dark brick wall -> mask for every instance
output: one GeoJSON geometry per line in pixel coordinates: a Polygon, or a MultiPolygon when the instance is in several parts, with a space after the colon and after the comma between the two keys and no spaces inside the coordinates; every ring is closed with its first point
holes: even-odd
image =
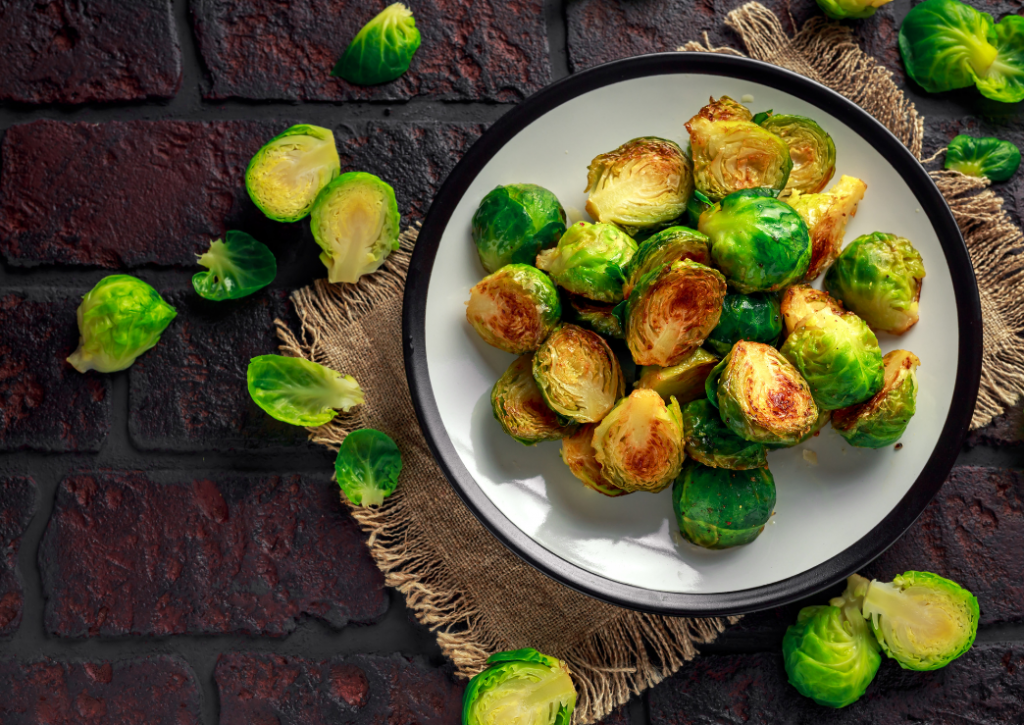
{"type": "MultiPolygon", "coordinates": [[[[481,132],[524,96],[572,72],[633,54],[668,50],[706,31],[714,44],[738,44],[721,20],[743,0],[499,0],[413,2],[424,43],[407,77],[381,87],[357,88],[326,75],[351,33],[387,2],[172,0],[11,1],[0,9],[0,473],[0,722],[192,724],[456,723],[462,689],[426,627],[418,625],[369,560],[361,535],[334,495],[330,452],[308,445],[300,430],[274,422],[254,407],[243,388],[247,358],[275,350],[274,318],[292,319],[288,292],[324,275],[307,225],[270,222],[249,202],[241,182],[244,165],[263,140],[299,120],[334,129],[344,169],[370,170],[394,185],[405,222],[422,219],[445,176],[481,132]],[[64,360],[78,343],[74,312],[81,294],[111,271],[130,271],[156,286],[179,311],[160,344],[122,373],[79,375],[64,360]],[[269,245],[279,260],[279,277],[269,289],[244,300],[215,304],[196,298],[190,284],[196,254],[228,228],[244,229],[269,245]]],[[[605,725],[700,723],[1007,723],[1020,721],[1024,670],[1021,573],[1024,569],[1024,420],[1018,407],[969,439],[947,484],[907,535],[865,572],[883,578],[910,568],[932,569],[963,581],[981,597],[983,624],[975,651],[940,673],[907,673],[888,663],[862,703],[838,713],[818,708],[788,688],[778,654],[782,633],[805,602],[748,616],[678,674],[610,716],[605,725]]],[[[931,97],[905,86],[927,118],[926,153],[963,130],[1024,141],[1024,110],[981,101],[970,90],[931,97]]],[[[898,0],[855,26],[859,41],[907,83],[893,43],[911,0],[898,0]]],[[[812,0],[762,0],[800,23],[817,12],[812,0]]],[[[1016,220],[1024,214],[1024,173],[999,188],[1016,220]]],[[[984,8],[997,16],[1020,7],[1016,0],[990,0],[984,8]]]]}

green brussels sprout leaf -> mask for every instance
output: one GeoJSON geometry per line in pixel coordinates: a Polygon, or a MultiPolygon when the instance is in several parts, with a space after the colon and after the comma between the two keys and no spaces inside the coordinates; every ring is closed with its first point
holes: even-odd
{"type": "Polygon", "coordinates": [[[706,345],[720,355],[724,356],[731,350],[734,343],[740,340],[748,340],[774,345],[783,330],[783,323],[779,300],[774,294],[754,293],[747,295],[734,293],[725,295],[721,316],[718,324],[705,341],[706,345]]]}
{"type": "Polygon", "coordinates": [[[487,661],[490,666],[471,679],[464,694],[462,725],[570,725],[576,702],[576,693],[568,667],[564,662],[531,649],[523,649],[492,655],[487,661]]]}
{"type": "Polygon", "coordinates": [[[553,193],[535,184],[511,184],[497,187],[484,197],[472,218],[472,235],[483,267],[489,274],[510,263],[534,264],[538,253],[555,245],[566,230],[566,213],[553,193]]]}
{"type": "Polygon", "coordinates": [[[873,16],[878,8],[887,4],[893,0],[817,0],[817,4],[826,16],[834,20],[855,19],[863,19],[873,16]]]}
{"type": "Polygon", "coordinates": [[[687,203],[687,219],[689,226],[694,227],[698,225],[700,215],[714,204],[704,193],[697,189],[695,189],[693,194],[687,203]]]}
{"type": "Polygon", "coordinates": [[[773,109],[769,109],[768,111],[765,111],[754,114],[751,120],[755,124],[763,126],[764,122],[768,119],[773,115],[773,109]]]}
{"type": "Polygon", "coordinates": [[[1018,148],[1010,142],[991,137],[976,138],[962,134],[955,137],[948,146],[944,168],[955,170],[970,176],[983,177],[995,182],[1005,181],[1012,177],[1021,164],[1021,154],[1018,148]]]}
{"type": "Polygon", "coordinates": [[[625,335],[622,321],[615,311],[618,305],[593,301],[578,295],[567,294],[569,305],[575,314],[576,321],[603,336],[618,339],[624,339],[625,335]]]}
{"type": "Polygon", "coordinates": [[[216,240],[212,242],[208,251],[198,257],[198,263],[209,271],[196,273],[191,280],[197,293],[204,298],[216,301],[245,297],[270,284],[276,276],[277,267],[274,255],[267,247],[249,235],[240,231],[228,230],[224,241],[216,240]]]}
{"type": "Polygon", "coordinates": [[[702,398],[688,403],[682,410],[685,446],[685,451],[690,457],[706,466],[739,470],[767,467],[766,451],[764,444],[747,441],[737,436],[722,422],[718,411],[707,398],[702,398]]]}
{"type": "Polygon", "coordinates": [[[525,264],[509,264],[488,276],[471,288],[466,312],[467,320],[486,343],[517,355],[537,350],[558,324],[563,311],[557,288],[548,276],[536,268],[525,264]]]}
{"type": "Polygon", "coordinates": [[[541,252],[536,258],[536,267],[548,272],[557,284],[570,292],[599,302],[618,303],[623,299],[623,287],[625,280],[623,269],[637,250],[636,242],[616,226],[604,223],[591,224],[581,221],[571,225],[555,247],[541,252]]]}
{"type": "Polygon", "coordinates": [[[347,412],[353,407],[364,402],[363,392],[354,378],[305,359],[275,355],[263,355],[251,359],[247,372],[247,382],[250,395],[256,404],[275,419],[297,426],[315,427],[329,423],[337,414],[337,409],[347,412]]]}
{"type": "Polygon", "coordinates": [[[395,3],[387,7],[360,29],[334,67],[331,75],[359,85],[374,85],[393,81],[406,73],[421,42],[420,33],[416,26],[412,12],[403,3],[395,3]]]}
{"type": "Polygon", "coordinates": [[[270,219],[283,222],[297,222],[309,214],[318,195],[340,172],[340,162],[332,132],[326,128],[310,125],[297,125],[289,128],[265,144],[251,159],[245,174],[246,189],[253,202],[270,219]]]}
{"type": "Polygon", "coordinates": [[[353,505],[367,507],[378,506],[395,491],[402,467],[402,459],[397,445],[389,436],[377,430],[366,428],[349,433],[340,446],[335,463],[335,478],[348,501],[353,505]]]}
{"type": "Polygon", "coordinates": [[[776,500],[776,489],[773,476],[767,467],[739,471],[705,466],[694,460],[687,460],[672,489],[673,509],[681,534],[692,543],[708,549],[723,549],[750,543],[760,534],[772,515],[776,500]]]}

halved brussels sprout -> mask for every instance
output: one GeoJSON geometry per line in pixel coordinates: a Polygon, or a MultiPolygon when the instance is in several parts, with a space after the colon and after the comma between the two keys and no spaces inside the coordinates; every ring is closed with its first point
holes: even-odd
{"type": "Polygon", "coordinates": [[[819,409],[833,410],[864,402],[881,390],[883,382],[882,354],[876,337],[865,322],[851,312],[837,315],[827,308],[803,318],[780,349],[781,354],[796,367],[807,382],[819,409]]]}
{"type": "Polygon", "coordinates": [[[817,0],[818,7],[830,18],[835,20],[852,19],[862,19],[870,17],[875,14],[876,10],[893,0],[817,0]]]}
{"type": "Polygon", "coordinates": [[[705,380],[719,361],[717,357],[701,348],[697,348],[681,362],[671,367],[649,366],[642,367],[634,387],[651,389],[658,393],[667,404],[672,396],[682,405],[700,397],[706,397],[705,380]]]}
{"type": "Polygon", "coordinates": [[[376,271],[391,253],[400,247],[399,226],[400,217],[393,188],[374,175],[363,172],[348,172],[335,179],[323,189],[316,199],[311,212],[311,227],[314,238],[322,250],[320,258],[328,270],[328,280],[333,283],[357,283],[361,276],[376,271]]]}
{"type": "Polygon", "coordinates": [[[603,467],[596,459],[596,451],[593,446],[594,432],[599,424],[590,423],[578,427],[574,433],[562,440],[561,457],[570,469],[574,476],[581,480],[585,486],[606,496],[613,497],[625,495],[632,492],[622,490],[608,481],[603,474],[603,467]]]}
{"type": "Polygon", "coordinates": [[[626,341],[637,365],[673,366],[681,362],[700,346],[719,322],[726,290],[725,280],[718,271],[690,260],[682,260],[651,271],[640,280],[626,304],[626,341]]]}
{"type": "Polygon", "coordinates": [[[858,203],[863,197],[867,187],[860,179],[844,175],[828,192],[817,194],[802,194],[795,191],[786,202],[795,209],[808,226],[812,247],[810,264],[804,277],[805,281],[813,281],[832,264],[841,252],[847,222],[856,214],[858,203]]]}
{"type": "Polygon", "coordinates": [[[521,443],[531,445],[544,441],[561,439],[573,433],[574,426],[564,424],[546,404],[533,376],[533,354],[529,353],[518,357],[492,387],[491,402],[494,416],[506,433],[521,443]]]}
{"type": "Polygon", "coordinates": [[[338,408],[346,413],[353,407],[364,403],[364,394],[357,381],[352,377],[305,359],[275,355],[263,355],[251,359],[247,369],[247,387],[253,401],[273,418],[293,425],[310,427],[324,425],[336,417],[338,408]]]}
{"type": "Polygon", "coordinates": [[[747,441],[734,434],[722,421],[718,410],[706,397],[686,404],[682,410],[685,446],[686,453],[692,458],[709,467],[742,470],[767,466],[766,451],[764,444],[747,441]]]}
{"type": "Polygon", "coordinates": [[[359,85],[375,85],[395,80],[408,71],[413,57],[421,43],[420,33],[416,26],[412,12],[403,3],[395,3],[388,6],[363,26],[353,39],[332,70],[331,75],[359,85]]]}
{"type": "Polygon", "coordinates": [[[773,476],[767,467],[739,471],[705,466],[694,460],[687,460],[673,486],[673,508],[680,531],[687,540],[703,548],[722,549],[747,544],[757,538],[772,515],[776,499],[776,490],[773,476]]]}
{"type": "Polygon", "coordinates": [[[586,211],[597,221],[617,225],[631,235],[643,231],[659,229],[668,226],[685,213],[687,202],[693,190],[693,175],[690,161],[675,142],[655,137],[642,137],[631,140],[613,151],[595,157],[588,168],[586,211]]]}
{"type": "Polygon", "coordinates": [[[1021,164],[1021,153],[1013,143],[992,137],[976,138],[963,134],[955,136],[948,146],[944,168],[955,170],[970,176],[983,177],[995,182],[1005,181],[1012,177],[1021,164]]]}
{"type": "Polygon", "coordinates": [[[785,188],[793,164],[787,145],[780,137],[752,122],[749,110],[724,96],[717,101],[713,99],[685,124],[690,134],[696,188],[714,202],[738,190],[764,187],[778,192],[785,188]]]}
{"type": "Polygon", "coordinates": [[[208,269],[197,273],[192,278],[194,288],[199,295],[207,299],[218,301],[243,298],[270,284],[275,279],[277,268],[276,259],[270,249],[249,235],[240,231],[228,230],[224,241],[216,240],[212,242],[208,251],[198,257],[198,264],[208,269]]]}
{"type": "Polygon", "coordinates": [[[919,302],[925,270],[921,256],[909,240],[892,234],[877,232],[858,237],[845,248],[824,276],[824,289],[863,319],[875,330],[900,335],[917,323],[919,302]]]}
{"type": "Polygon", "coordinates": [[[792,207],[775,199],[765,189],[749,189],[730,194],[700,216],[699,229],[710,238],[712,259],[731,285],[742,293],[776,291],[802,279],[806,273],[811,259],[811,243],[806,223],[792,207]]]}
{"type": "Polygon", "coordinates": [[[570,292],[601,302],[617,303],[623,299],[624,268],[637,250],[637,243],[625,233],[613,225],[600,223],[592,224],[582,221],[571,225],[554,248],[539,252],[535,266],[550,273],[557,284],[570,292]]]}
{"type": "Polygon", "coordinates": [[[594,432],[593,445],[604,476],[611,484],[627,492],[644,491],[655,493],[666,488],[679,473],[685,457],[681,413],[677,402],[673,400],[667,405],[656,392],[646,389],[636,389],[627,397],[619,401],[601,422],[594,432]]]}
{"type": "Polygon", "coordinates": [[[309,214],[318,195],[340,172],[340,162],[333,134],[329,129],[311,125],[295,125],[268,141],[253,157],[248,165],[245,176],[246,189],[253,202],[270,219],[283,222],[297,222],[309,214]]]}
{"type": "Polygon", "coordinates": [[[796,368],[775,349],[763,343],[738,341],[732,350],[715,368],[706,380],[706,389],[709,400],[718,408],[723,422],[740,437],[750,441],[787,445],[794,444],[809,433],[818,419],[819,413],[808,385],[796,368]]]}
{"type": "Polygon", "coordinates": [[[882,650],[905,670],[927,671],[942,668],[966,652],[975,640],[980,612],[977,598],[957,583],[932,573],[908,571],[887,584],[873,579],[867,587],[863,598],[862,613],[869,621],[882,650]]]}
{"type": "Polygon", "coordinates": [[[562,324],[550,335],[534,356],[533,374],[548,406],[561,416],[580,423],[597,422],[605,417],[625,391],[624,377],[618,360],[606,341],[596,333],[571,324],[562,324]]]}
{"type": "Polygon", "coordinates": [[[626,281],[624,287],[624,295],[628,298],[632,290],[643,276],[654,269],[660,269],[662,265],[686,259],[705,265],[711,265],[710,249],[707,237],[695,230],[682,226],[674,226],[663,230],[643,241],[625,268],[626,281]]]}
{"type": "Polygon", "coordinates": [[[823,309],[828,309],[838,315],[844,313],[845,309],[841,302],[833,298],[826,292],[815,289],[805,284],[798,284],[787,288],[781,298],[780,309],[783,316],[784,326],[784,335],[788,336],[804,318],[813,313],[823,309]]]}
{"type": "Polygon", "coordinates": [[[471,289],[466,313],[468,321],[486,342],[507,352],[519,354],[537,350],[558,324],[561,316],[561,304],[557,290],[549,277],[534,267],[523,264],[511,264],[484,278],[471,289]]]}
{"type": "Polygon", "coordinates": [[[489,667],[472,678],[467,686],[463,700],[462,725],[571,725],[577,696],[567,663],[532,649],[528,648],[494,654],[486,660],[489,667]]]}
{"type": "Polygon", "coordinates": [[[472,218],[472,234],[482,266],[489,274],[510,263],[534,264],[539,252],[555,245],[566,230],[566,214],[556,196],[546,189],[534,184],[510,184],[496,187],[484,197],[472,218]]]}
{"type": "Polygon", "coordinates": [[[793,165],[784,191],[798,191],[804,193],[817,193],[823,189],[835,173],[836,151],[833,140],[814,120],[800,115],[779,114],[771,115],[759,125],[781,138],[787,145],[793,165]]]}
{"type": "Polygon", "coordinates": [[[832,427],[850,443],[856,447],[879,448],[898,442],[916,411],[916,398],[918,386],[916,374],[920,361],[914,354],[903,350],[895,350],[883,356],[884,376],[882,389],[868,400],[862,403],[833,411],[832,427]]]}
{"type": "Polygon", "coordinates": [[[768,293],[753,293],[748,295],[740,294],[727,294],[724,299],[722,313],[718,324],[707,338],[705,344],[720,355],[727,355],[736,341],[743,340],[762,342],[774,346],[782,331],[783,323],[779,300],[776,295],[768,293]]]}
{"type": "Polygon", "coordinates": [[[625,335],[620,319],[614,312],[615,304],[596,302],[580,296],[570,294],[567,295],[569,303],[576,315],[577,321],[598,333],[610,338],[624,339],[625,335]]]}
{"type": "Polygon", "coordinates": [[[386,434],[375,429],[363,428],[346,435],[337,453],[335,464],[335,479],[349,503],[356,506],[369,507],[380,506],[396,489],[402,466],[401,454],[397,444],[386,434]]]}

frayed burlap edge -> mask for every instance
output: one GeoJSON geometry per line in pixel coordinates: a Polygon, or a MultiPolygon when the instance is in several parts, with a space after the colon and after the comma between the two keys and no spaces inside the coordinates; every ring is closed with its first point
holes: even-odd
{"type": "MultiPolygon", "coordinates": [[[[991,190],[987,179],[970,177],[954,171],[938,170],[929,172],[950,207],[969,250],[979,287],[983,321],[983,359],[981,385],[970,428],[982,428],[1015,403],[1024,392],[1024,306],[1010,291],[1017,290],[1024,281],[1024,255],[1020,254],[1024,238],[1003,208],[1004,200],[991,190]]],[[[740,36],[751,57],[785,67],[828,86],[864,108],[898,137],[916,157],[921,158],[924,120],[895,83],[890,72],[859,48],[849,27],[818,17],[812,18],[790,39],[777,16],[759,3],[751,2],[729,13],[725,23],[740,36]]],[[[713,47],[705,32],[704,43],[690,42],[677,50],[744,55],[731,47],[713,47]]],[[[939,153],[924,162],[934,162],[939,153]]]]}

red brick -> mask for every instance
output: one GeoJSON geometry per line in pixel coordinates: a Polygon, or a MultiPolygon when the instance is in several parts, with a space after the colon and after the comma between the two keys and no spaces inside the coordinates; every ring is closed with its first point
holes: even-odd
{"type": "Polygon", "coordinates": [[[39,561],[47,603],[44,621],[49,632],[60,636],[205,634],[234,633],[281,635],[293,630],[300,616],[315,616],[338,628],[350,622],[370,622],[380,617],[388,607],[382,577],[372,562],[359,530],[340,504],[336,486],[324,477],[244,477],[225,475],[191,480],[132,471],[70,475],[59,486],[53,513],[40,546],[39,561]]]}
{"type": "Polygon", "coordinates": [[[400,656],[356,655],[319,660],[263,653],[231,653],[220,656],[214,673],[220,700],[220,725],[333,725],[337,723],[366,724],[452,725],[461,721],[463,683],[456,684],[443,670],[425,666],[422,662],[400,656]]]}
{"type": "Polygon", "coordinates": [[[549,83],[551,70],[542,0],[479,0],[471,4],[454,0],[423,0],[412,5],[423,40],[408,73],[392,83],[367,87],[356,86],[329,75],[335,63],[359,28],[389,3],[385,0],[368,3],[349,0],[295,0],[285,3],[268,0],[234,3],[223,0],[195,0],[192,5],[194,28],[209,80],[204,96],[212,100],[229,98],[307,100],[402,100],[417,96],[448,100],[518,101],[549,83]]]}
{"type": "Polygon", "coordinates": [[[79,338],[75,311],[81,299],[42,292],[29,294],[9,291],[0,293],[0,450],[8,451],[26,448],[45,451],[98,451],[110,429],[110,378],[94,372],[78,373],[65,359],[77,346],[79,338]]]}
{"type": "Polygon", "coordinates": [[[23,585],[18,563],[18,554],[22,537],[36,510],[36,485],[32,479],[19,476],[0,476],[0,637],[12,634],[17,630],[21,622],[23,606],[23,585]]]}
{"type": "Polygon", "coordinates": [[[70,662],[48,658],[27,662],[10,659],[0,660],[0,680],[5,688],[0,699],[0,721],[6,725],[82,725],[107,723],[121,725],[198,725],[202,722],[199,688],[194,673],[185,661],[175,656],[160,655],[117,661],[70,662]]]}
{"type": "Polygon", "coordinates": [[[173,97],[182,83],[181,56],[170,0],[134,0],[130,3],[114,0],[90,0],[86,3],[14,0],[0,4],[0,55],[4,60],[4,69],[0,76],[0,100],[34,103],[84,103],[173,97]]]}

